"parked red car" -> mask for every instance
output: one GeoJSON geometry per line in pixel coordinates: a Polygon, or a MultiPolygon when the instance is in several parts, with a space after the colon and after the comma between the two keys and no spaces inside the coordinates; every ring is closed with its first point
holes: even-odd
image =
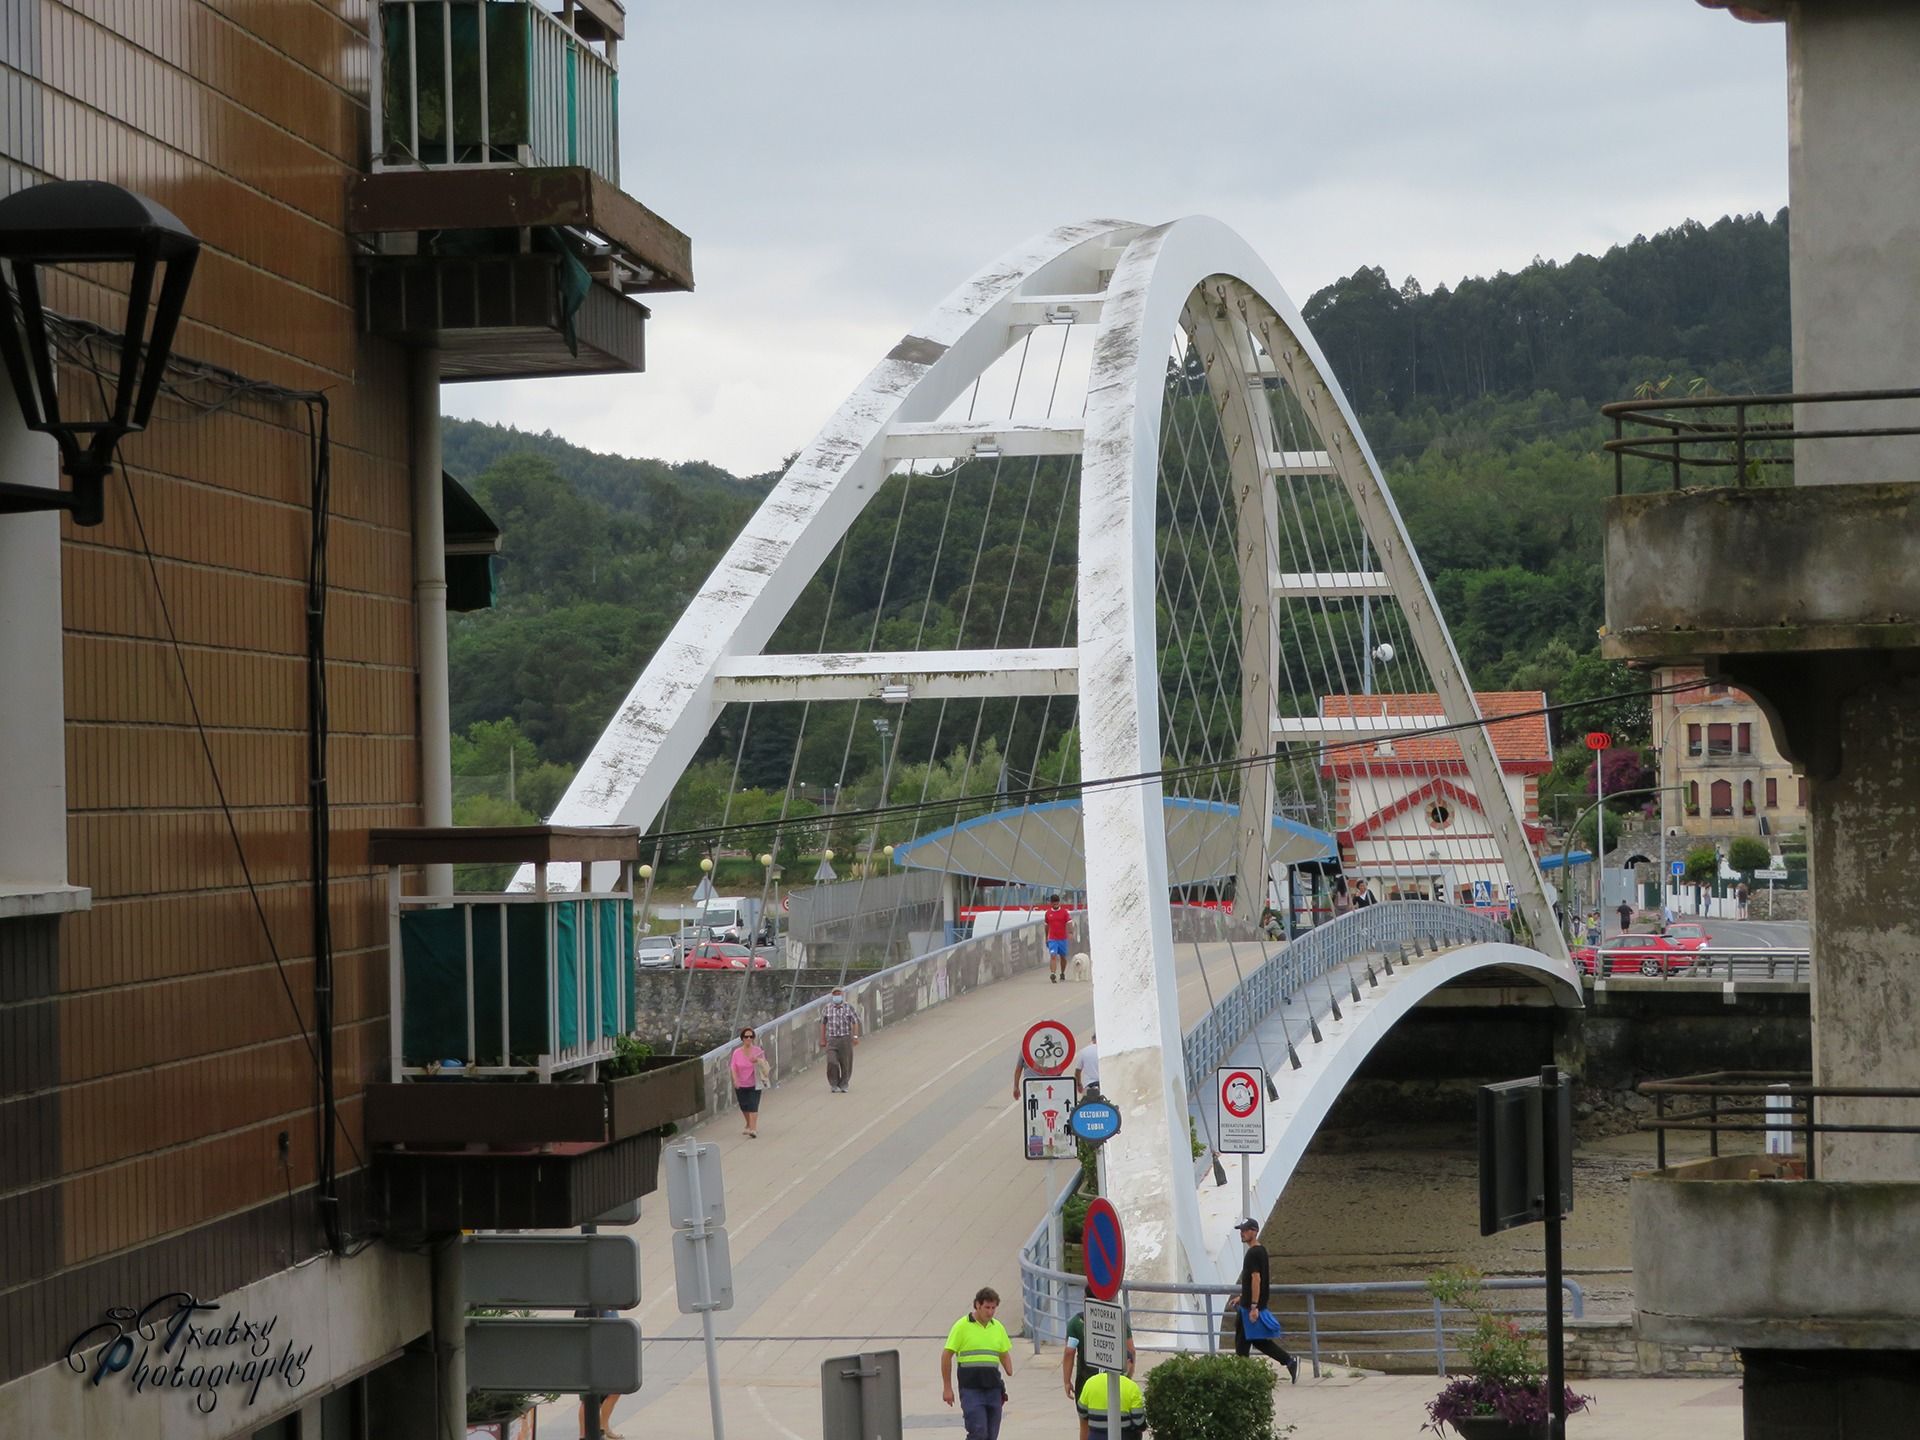
{"type": "Polygon", "coordinates": [[[758,970],[769,968],[766,956],[756,954],[743,945],[712,941],[700,943],[688,951],[683,963],[684,968],[758,970]]]}
{"type": "Polygon", "coordinates": [[[1678,922],[1669,925],[1663,933],[1666,940],[1676,948],[1692,951],[1706,950],[1710,942],[1704,926],[1696,922],[1678,922]]]}
{"type": "Polygon", "coordinates": [[[1668,936],[1648,934],[1624,934],[1607,939],[1599,947],[1579,946],[1572,950],[1572,957],[1586,975],[1638,974],[1650,977],[1683,972],[1693,965],[1693,951],[1702,947],[1682,941],[1677,942],[1668,936]],[[1600,958],[1604,957],[1605,971],[1599,971],[1600,958]]]}

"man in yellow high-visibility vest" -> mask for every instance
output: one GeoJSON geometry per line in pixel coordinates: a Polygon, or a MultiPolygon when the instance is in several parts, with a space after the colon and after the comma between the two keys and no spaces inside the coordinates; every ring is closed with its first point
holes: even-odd
{"type": "MultiPolygon", "coordinates": [[[[1078,1408],[1081,1419],[1080,1440],[1107,1440],[1109,1411],[1108,1392],[1109,1374],[1105,1371],[1095,1371],[1087,1380],[1078,1397],[1078,1408]]],[[[1119,1374],[1120,1420],[1119,1437],[1144,1435],[1147,1430],[1144,1393],[1130,1375],[1119,1374]]]]}
{"type": "Polygon", "coordinates": [[[959,1397],[967,1440],[997,1440],[1007,1396],[1004,1379],[1012,1375],[1011,1342],[1003,1325],[994,1317],[1001,1299],[995,1290],[985,1286],[976,1293],[971,1311],[953,1324],[940,1357],[944,1402],[951,1407],[956,1400],[955,1371],[958,1367],[959,1397]]]}

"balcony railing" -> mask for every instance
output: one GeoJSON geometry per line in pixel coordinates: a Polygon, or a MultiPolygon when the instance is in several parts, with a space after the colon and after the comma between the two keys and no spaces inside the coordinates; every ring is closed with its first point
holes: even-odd
{"type": "Polygon", "coordinates": [[[371,848],[375,862],[388,864],[391,1033],[390,1080],[453,1073],[474,1077],[529,1076],[542,1080],[613,1057],[616,1039],[634,1028],[632,832],[570,832],[547,827],[512,827],[495,830],[375,831],[371,848]],[[498,861],[530,861],[536,877],[532,891],[404,894],[404,866],[498,861]],[[581,866],[582,886],[569,889],[549,885],[549,863],[580,859],[604,863],[581,866]],[[618,868],[612,889],[589,889],[583,878],[594,869],[618,868]]]}
{"type": "Polygon", "coordinates": [[[612,60],[534,0],[383,0],[381,7],[381,80],[374,90],[375,170],[510,167],[585,166],[618,185],[618,76],[612,60]]]}
{"type": "Polygon", "coordinates": [[[1833,407],[1920,401],[1920,388],[1731,396],[1699,395],[1640,399],[1603,404],[1601,414],[1613,422],[1614,436],[1603,444],[1615,461],[1616,494],[1626,493],[1626,457],[1655,461],[1669,469],[1672,490],[1683,487],[1683,470],[1713,472],[1695,477],[1698,484],[1778,484],[1785,480],[1769,477],[1769,468],[1793,465],[1796,441],[1920,436],[1920,426],[1910,424],[1849,427],[1802,423],[1794,417],[1814,405],[1818,414],[1834,413],[1833,407]]]}

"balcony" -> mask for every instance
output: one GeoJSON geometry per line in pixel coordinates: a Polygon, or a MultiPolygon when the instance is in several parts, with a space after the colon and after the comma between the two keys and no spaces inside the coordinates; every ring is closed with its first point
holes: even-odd
{"type": "Polygon", "coordinates": [[[670,1057],[633,1063],[616,1043],[632,1031],[632,874],[638,835],[632,828],[578,829],[540,827],[374,830],[369,855],[389,870],[390,1080],[366,1090],[366,1135],[376,1152],[374,1190],[390,1225],[425,1231],[471,1228],[558,1228],[586,1222],[655,1187],[662,1127],[702,1108],[700,1064],[670,1057]],[[407,868],[457,864],[530,864],[535,878],[531,891],[407,894],[407,868]],[[616,872],[611,888],[565,888],[548,883],[553,865],[585,862],[616,872]]]}
{"type": "Polygon", "coordinates": [[[363,323],[368,332],[439,353],[445,381],[631,372],[645,369],[644,324],[650,313],[635,296],[693,288],[688,238],[620,189],[617,50],[625,19],[619,0],[383,0],[375,37],[378,81],[373,88],[371,172],[354,182],[347,226],[366,246],[360,265],[363,323]]]}

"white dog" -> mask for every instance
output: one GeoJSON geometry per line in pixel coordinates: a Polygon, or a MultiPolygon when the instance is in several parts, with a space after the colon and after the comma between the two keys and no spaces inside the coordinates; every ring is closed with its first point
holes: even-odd
{"type": "Polygon", "coordinates": [[[1071,956],[1071,977],[1078,982],[1088,979],[1090,959],[1086,952],[1077,952],[1071,956]]]}

